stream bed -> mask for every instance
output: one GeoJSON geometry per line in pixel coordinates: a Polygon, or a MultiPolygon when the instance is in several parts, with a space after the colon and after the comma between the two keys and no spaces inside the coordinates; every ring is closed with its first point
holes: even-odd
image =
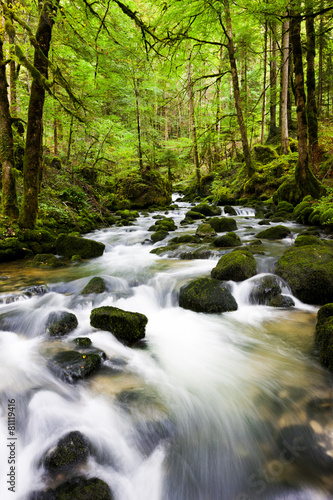
{"type": "MultiPolygon", "coordinates": [[[[149,229],[157,212],[139,216],[134,226],[116,227],[95,231],[86,237],[105,243],[106,249],[102,257],[54,270],[30,269],[21,262],[0,264],[0,378],[1,400],[0,438],[0,490],[2,499],[28,500],[32,492],[56,487],[64,478],[60,476],[50,477],[41,463],[43,457],[68,432],[79,431],[88,439],[92,450],[87,461],[78,467],[77,473],[86,477],[98,477],[108,484],[116,500],[333,500],[333,406],[332,377],[319,365],[314,348],[314,332],[318,307],[303,303],[293,297],[296,306],[284,309],[254,304],[249,300],[254,278],[230,285],[239,310],[221,314],[198,313],[178,307],[178,293],[181,286],[192,279],[210,274],[220,255],[218,251],[208,259],[187,260],[149,253],[152,249],[166,244],[167,240],[152,244],[149,229]],[[48,367],[49,359],[60,351],[73,349],[73,338],[90,337],[94,348],[102,350],[107,356],[97,374],[75,384],[62,381],[48,367]],[[112,334],[89,326],[91,309],[101,306],[115,306],[121,309],[145,314],[148,319],[145,339],[140,347],[129,348],[118,342],[112,334]],[[73,312],[78,320],[78,327],[66,337],[51,339],[44,331],[49,313],[60,310],[73,312]],[[104,277],[108,292],[81,296],[81,291],[93,276],[104,277]],[[10,472],[10,444],[15,452],[15,491],[10,490],[7,476],[10,472]],[[9,436],[8,410],[12,400],[15,407],[15,435],[9,436]],[[36,293],[21,293],[26,287],[35,287],[36,293]]],[[[289,222],[291,236],[282,240],[263,243],[263,254],[255,255],[259,273],[271,273],[276,260],[304,228],[300,225],[289,222]]],[[[250,241],[261,228],[252,209],[239,208],[235,217],[242,242],[250,241]]],[[[168,212],[179,228],[167,238],[194,233],[198,222],[183,228],[179,225],[190,205],[177,200],[179,209],[168,212]]],[[[284,294],[292,295],[286,284],[284,294]]]]}

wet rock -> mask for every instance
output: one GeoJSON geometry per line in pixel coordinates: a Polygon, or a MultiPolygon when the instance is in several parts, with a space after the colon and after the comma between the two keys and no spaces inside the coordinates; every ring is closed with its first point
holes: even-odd
{"type": "Polygon", "coordinates": [[[56,312],[52,312],[48,317],[46,324],[46,333],[50,336],[62,336],[66,335],[74,330],[78,325],[78,321],[75,315],[72,313],[64,311],[60,311],[56,312]]]}
{"type": "Polygon", "coordinates": [[[94,293],[98,294],[106,291],[106,284],[104,279],[100,277],[93,277],[84,288],[81,293],[81,295],[84,295],[94,293]]]}
{"type": "Polygon", "coordinates": [[[158,220],[157,220],[154,225],[149,228],[149,231],[157,231],[161,230],[168,231],[173,231],[177,229],[177,227],[175,223],[172,218],[163,218],[158,220]]]}
{"type": "Polygon", "coordinates": [[[227,214],[234,216],[238,215],[237,214],[236,210],[234,209],[235,208],[229,205],[225,205],[224,208],[224,213],[227,214]]]}
{"type": "Polygon", "coordinates": [[[8,237],[3,240],[0,240],[0,263],[23,258],[32,257],[33,253],[31,249],[29,249],[26,243],[20,241],[16,238],[12,237],[8,237]]]}
{"type": "Polygon", "coordinates": [[[36,285],[34,286],[28,287],[22,290],[23,294],[29,297],[31,297],[37,295],[43,295],[49,291],[48,287],[44,285],[36,285]]]}
{"type": "Polygon", "coordinates": [[[213,240],[213,245],[217,247],[232,247],[239,246],[242,244],[240,239],[238,235],[233,232],[229,232],[225,235],[223,235],[213,240]]]}
{"type": "Polygon", "coordinates": [[[97,371],[100,366],[102,357],[105,354],[100,352],[99,353],[95,352],[91,353],[83,354],[76,351],[64,351],[59,353],[58,353],[49,360],[48,367],[53,373],[61,379],[67,382],[72,383],[85,378],[97,371]]]}
{"type": "Polygon", "coordinates": [[[322,365],[326,367],[333,372],[333,303],[329,303],[320,308],[317,314],[317,320],[315,336],[315,341],[319,349],[319,358],[322,365]]]}
{"type": "Polygon", "coordinates": [[[61,484],[56,488],[45,491],[39,491],[31,493],[28,500],[113,500],[114,498],[108,485],[100,479],[96,478],[92,478],[88,479],[84,477],[75,477],[61,484]]]}
{"type": "Polygon", "coordinates": [[[216,234],[215,230],[213,229],[211,225],[207,223],[204,223],[199,225],[196,231],[196,235],[201,238],[210,237],[215,236],[216,234]]]}
{"type": "Polygon", "coordinates": [[[139,340],[143,339],[145,336],[145,328],[148,321],[147,317],[141,313],[125,311],[111,306],[103,306],[105,307],[96,308],[92,310],[90,318],[90,323],[93,327],[108,331],[110,331],[119,341],[128,346],[132,345],[139,340]]]}
{"type": "Polygon", "coordinates": [[[199,237],[195,235],[186,234],[181,236],[173,238],[170,241],[170,243],[175,243],[179,244],[188,243],[198,243],[201,241],[199,237]]]}
{"type": "Polygon", "coordinates": [[[228,232],[237,230],[237,225],[235,219],[226,217],[214,217],[210,219],[209,220],[209,224],[214,228],[216,232],[228,232]]]}
{"type": "Polygon", "coordinates": [[[84,348],[88,348],[91,347],[92,343],[91,339],[87,337],[79,337],[75,339],[73,339],[73,341],[77,346],[84,348]]]}
{"type": "Polygon", "coordinates": [[[275,265],[275,273],[287,281],[294,295],[302,301],[306,303],[322,305],[326,303],[333,302],[333,248],[325,245],[305,245],[307,246],[292,247],[285,251],[275,265]]]}
{"type": "Polygon", "coordinates": [[[286,308],[293,307],[295,304],[294,300],[290,297],[282,294],[278,294],[273,298],[270,301],[268,305],[272,307],[286,308]]]}
{"type": "Polygon", "coordinates": [[[309,234],[301,234],[296,237],[295,242],[296,243],[294,243],[296,247],[310,245],[324,245],[324,242],[319,238],[313,235],[309,234]]]}
{"type": "Polygon", "coordinates": [[[118,194],[125,199],[130,200],[132,206],[139,209],[156,206],[161,207],[171,203],[171,186],[167,179],[156,170],[145,170],[140,173],[133,173],[122,179],[118,194]]]}
{"type": "Polygon", "coordinates": [[[51,269],[63,266],[65,264],[53,254],[38,254],[34,256],[34,257],[29,263],[30,267],[45,268],[49,268],[51,269]]]}
{"type": "Polygon", "coordinates": [[[285,238],[290,235],[290,231],[287,227],[280,225],[272,227],[271,227],[258,233],[255,237],[258,238],[273,240],[277,239],[281,239],[285,238]]]}
{"type": "Polygon", "coordinates": [[[42,460],[43,465],[47,471],[53,474],[57,474],[65,471],[79,464],[85,463],[89,455],[89,442],[81,432],[77,431],[72,431],[59,440],[55,448],[53,448],[46,453],[42,460]]]}
{"type": "Polygon", "coordinates": [[[56,252],[61,255],[70,258],[75,255],[79,255],[81,258],[88,259],[97,257],[102,256],[105,248],[104,244],[96,241],[84,238],[73,236],[69,236],[64,234],[60,235],[56,241],[56,252]]]}
{"type": "Polygon", "coordinates": [[[250,294],[250,303],[255,304],[268,305],[271,300],[279,294],[281,294],[280,281],[276,276],[272,275],[265,275],[256,279],[252,281],[253,287],[250,294]]]}
{"type": "Polygon", "coordinates": [[[151,239],[154,243],[160,241],[161,241],[167,237],[168,236],[168,232],[164,230],[160,230],[155,232],[151,235],[151,239]]]}
{"type": "Polygon", "coordinates": [[[236,249],[220,258],[216,266],[211,273],[212,278],[220,280],[225,280],[242,281],[254,276],[257,272],[257,268],[255,259],[252,253],[246,249],[236,249]]]}
{"type": "Polygon", "coordinates": [[[211,250],[205,249],[196,249],[191,251],[187,251],[180,253],[179,258],[183,260],[208,259],[214,255],[214,254],[211,250]]]}
{"type": "Polygon", "coordinates": [[[213,207],[206,203],[200,203],[193,208],[194,211],[199,213],[205,216],[213,216],[221,214],[221,209],[218,207],[213,207]]]}
{"type": "Polygon", "coordinates": [[[202,214],[193,210],[189,210],[185,215],[185,219],[184,220],[190,219],[195,220],[202,219],[206,217],[202,214]]]}
{"type": "Polygon", "coordinates": [[[238,306],[228,287],[220,282],[219,280],[207,278],[200,278],[182,286],[179,293],[179,306],[197,312],[217,313],[237,310],[238,306]]]}

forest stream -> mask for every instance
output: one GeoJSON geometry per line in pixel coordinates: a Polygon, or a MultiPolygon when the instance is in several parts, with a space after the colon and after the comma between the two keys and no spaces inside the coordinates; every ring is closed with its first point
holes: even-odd
{"type": "MultiPolygon", "coordinates": [[[[333,397],[331,376],[319,364],[314,348],[314,334],[318,307],[303,303],[294,297],[295,306],[285,309],[250,303],[250,296],[254,278],[238,283],[230,283],[239,310],[220,314],[196,313],[178,306],[179,288],[189,280],[210,274],[220,255],[230,250],[217,251],[208,259],[185,260],[172,256],[151,254],[152,249],[166,244],[170,238],[187,233],[194,235],[198,222],[183,228],[180,222],[191,205],[177,200],[179,208],[168,213],[179,227],[166,240],[153,244],[148,230],[158,213],[141,214],[134,226],[116,227],[95,231],[85,236],[107,245],[103,256],[54,270],[30,269],[23,261],[0,265],[0,378],[1,394],[0,447],[1,499],[29,500],[32,492],[56,487],[63,479],[61,474],[52,476],[46,472],[41,460],[69,432],[80,431],[90,443],[89,458],[77,466],[76,474],[90,478],[96,477],[106,482],[117,500],[333,500],[333,397]],[[62,380],[49,369],[49,361],[57,352],[73,349],[73,338],[89,337],[94,348],[106,354],[99,371],[74,385],[62,380]],[[91,309],[105,305],[145,314],[148,319],[145,338],[138,347],[125,347],[110,333],[89,326],[91,309]],[[45,332],[46,320],[51,311],[71,311],[78,319],[78,327],[66,337],[51,339],[45,332]],[[99,294],[81,295],[82,290],[93,276],[104,277],[108,291],[99,294]],[[7,488],[9,442],[15,449],[15,493],[7,488]],[[15,441],[8,439],[8,401],[15,401],[15,441]],[[34,287],[35,293],[23,293],[23,288],[34,287]]],[[[280,240],[263,242],[263,253],[255,255],[259,274],[271,273],[276,260],[305,227],[289,222],[290,237],[280,240]]],[[[237,207],[237,233],[244,244],[262,229],[253,209],[237,207]]],[[[285,282],[283,294],[293,296],[285,282]]]]}

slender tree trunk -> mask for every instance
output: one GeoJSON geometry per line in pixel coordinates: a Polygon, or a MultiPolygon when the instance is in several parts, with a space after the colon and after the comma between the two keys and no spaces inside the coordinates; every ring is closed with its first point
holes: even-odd
{"type": "MultiPolygon", "coordinates": [[[[318,116],[320,116],[322,109],[323,84],[323,53],[324,39],[323,34],[324,28],[323,15],[320,16],[319,39],[319,50],[318,73],[318,107],[317,105],[318,111],[318,116]]],[[[321,2],[321,7],[323,6],[323,2],[321,2]]]]}
{"type": "Polygon", "coordinates": [[[283,29],[282,44],[282,74],[281,97],[281,144],[282,154],[288,154],[289,150],[288,118],[288,112],[287,114],[288,104],[288,98],[289,76],[289,35],[290,23],[287,19],[283,24],[282,31],[283,29]]]}
{"type": "Polygon", "coordinates": [[[255,171],[252,163],[246,128],[243,116],[240,94],[239,84],[235,54],[232,29],[231,19],[229,5],[229,0],[224,0],[226,27],[227,42],[228,52],[231,70],[233,90],[237,116],[241,137],[248,177],[251,177],[255,171]]]}
{"type": "Polygon", "coordinates": [[[11,118],[7,92],[6,69],[4,62],[3,47],[3,41],[0,36],[0,155],[2,166],[2,201],[3,215],[10,217],[12,219],[17,219],[19,214],[18,208],[14,173],[13,169],[15,165],[14,160],[13,137],[11,123],[11,118]]]}
{"type": "Polygon", "coordinates": [[[307,126],[306,103],[302,54],[301,35],[301,16],[296,15],[293,11],[293,16],[291,30],[291,35],[294,63],[295,85],[295,90],[297,114],[298,146],[298,161],[295,173],[296,183],[301,195],[310,194],[314,197],[320,196],[320,184],[309,169],[309,162],[307,145],[307,126]]]}
{"type": "Polygon", "coordinates": [[[139,166],[141,173],[143,170],[143,158],[141,140],[141,131],[140,112],[139,101],[140,97],[139,92],[139,85],[138,81],[134,77],[134,87],[136,106],[136,114],[137,126],[138,146],[139,166]]]}
{"type": "Polygon", "coordinates": [[[73,132],[73,123],[74,121],[73,116],[71,116],[70,127],[68,140],[67,151],[66,160],[68,164],[70,160],[71,149],[73,132]]]}
{"type": "Polygon", "coordinates": [[[188,89],[189,109],[190,127],[193,146],[193,157],[195,168],[196,177],[198,193],[200,194],[200,182],[201,178],[199,158],[198,149],[197,137],[196,124],[194,102],[194,95],[192,78],[191,71],[191,63],[189,58],[187,66],[187,85],[188,89]]]}
{"type": "Polygon", "coordinates": [[[263,64],[264,68],[263,69],[264,73],[263,90],[262,114],[261,131],[261,144],[264,144],[265,129],[266,107],[266,95],[267,73],[267,49],[268,29],[268,25],[266,20],[264,30],[265,28],[264,37],[264,59],[263,64]]]}
{"type": "Polygon", "coordinates": [[[274,22],[271,27],[271,49],[270,72],[270,112],[269,135],[269,139],[275,136],[277,132],[276,118],[277,116],[277,98],[276,100],[277,92],[277,53],[276,28],[276,23],[274,22]]]}
{"type": "MultiPolygon", "coordinates": [[[[14,46],[15,41],[14,37],[10,32],[8,37],[9,41],[10,65],[9,77],[10,97],[10,110],[11,116],[17,116],[17,91],[16,87],[17,81],[16,71],[15,54],[15,44],[14,46]]],[[[9,8],[13,8],[14,0],[7,2],[9,8]]]]}
{"type": "MultiPolygon", "coordinates": [[[[39,181],[41,174],[42,127],[43,110],[45,98],[45,89],[39,79],[34,77],[32,82],[28,113],[28,121],[27,130],[23,176],[23,199],[21,212],[19,222],[21,227],[28,228],[33,228],[36,222],[38,211],[38,203],[39,181]]],[[[48,63],[40,52],[47,58],[50,46],[52,29],[54,24],[54,15],[60,0],[46,1],[42,4],[36,35],[36,39],[39,45],[40,51],[35,48],[34,61],[34,67],[46,78],[48,78],[48,63]]]]}
{"type": "Polygon", "coordinates": [[[306,19],[307,47],[307,116],[308,122],[309,144],[309,149],[311,164],[316,158],[319,147],[318,140],[318,126],[317,115],[316,94],[315,71],[315,39],[314,18],[311,17],[312,9],[308,9],[307,12],[309,15],[306,19]]]}

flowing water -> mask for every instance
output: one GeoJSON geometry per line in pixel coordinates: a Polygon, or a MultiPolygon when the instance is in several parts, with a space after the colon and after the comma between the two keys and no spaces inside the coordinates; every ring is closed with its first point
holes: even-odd
{"type": "MultiPolygon", "coordinates": [[[[209,275],[219,256],[216,252],[209,260],[184,260],[150,254],[151,249],[166,243],[151,244],[148,229],[153,222],[152,215],[141,216],[134,226],[112,228],[94,232],[87,236],[107,244],[103,257],[62,269],[47,271],[27,269],[21,262],[1,265],[0,355],[1,418],[0,423],[0,498],[26,500],[31,491],[55,487],[62,478],[49,478],[41,464],[41,458],[69,431],[79,431],[87,437],[93,450],[88,460],[77,472],[88,477],[98,477],[108,483],[116,500],[254,500],[311,499],[325,500],[333,498],[333,458],[332,379],[320,366],[315,355],[313,342],[317,307],[295,300],[295,307],[284,310],[250,303],[249,297],[254,279],[231,284],[238,306],[238,311],[221,314],[196,313],[179,307],[177,295],[181,286],[192,278],[209,275]],[[48,360],[57,352],[73,348],[73,338],[90,337],[94,347],[104,351],[107,357],[97,374],[74,385],[62,381],[47,368],[48,360]],[[110,333],[91,328],[89,319],[92,308],[107,304],[148,316],[145,344],[140,348],[128,348],[121,344],[110,333]],[[50,339],[45,334],[45,322],[51,311],[72,311],[80,322],[75,331],[60,339],[50,339]],[[107,283],[108,291],[98,295],[79,295],[92,276],[102,276],[107,283]],[[15,400],[16,441],[8,440],[8,400],[15,400]],[[9,471],[10,443],[15,445],[15,492],[8,490],[7,475],[9,471]],[[32,285],[46,285],[46,293],[28,294],[21,290],[32,285]]],[[[264,243],[264,254],[257,255],[258,273],[270,273],[277,258],[293,241],[302,226],[290,223],[291,237],[281,241],[264,243]]],[[[238,232],[243,242],[250,241],[261,228],[252,210],[238,208],[237,215],[238,232]]],[[[179,209],[168,214],[178,225],[190,205],[179,202],[179,209]]],[[[170,233],[170,238],[185,233],[195,233],[196,224],[170,233]]],[[[292,295],[285,283],[283,293],[292,295]]]]}

